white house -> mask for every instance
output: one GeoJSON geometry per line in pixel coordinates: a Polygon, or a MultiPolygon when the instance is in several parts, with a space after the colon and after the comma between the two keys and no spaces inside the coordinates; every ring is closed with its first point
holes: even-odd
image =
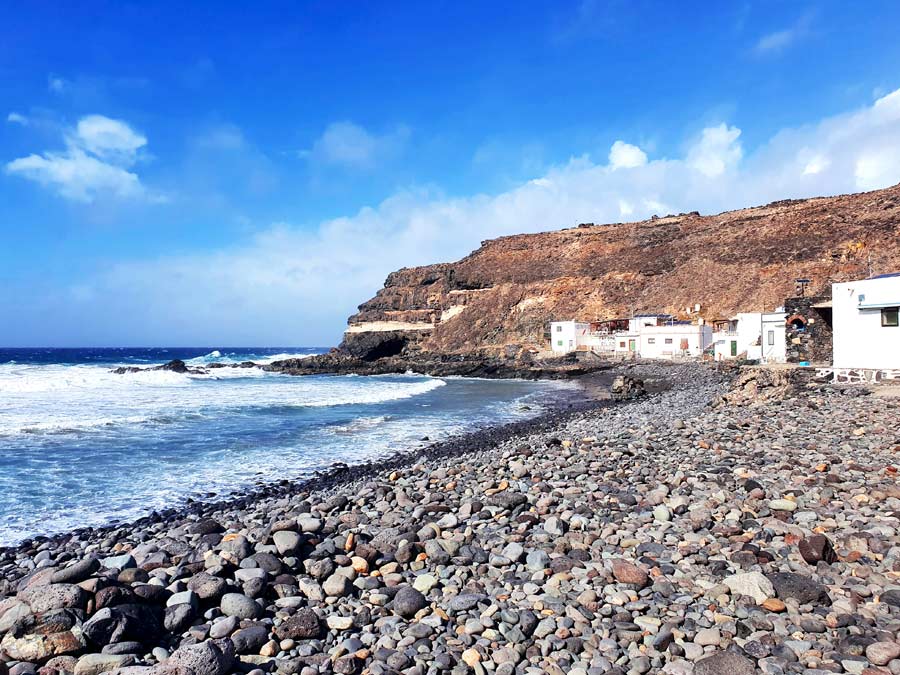
{"type": "Polygon", "coordinates": [[[772,313],[749,312],[739,313],[713,334],[715,360],[722,360],[740,357],[763,362],[784,362],[786,358],[785,329],[786,314],[780,309],[772,313]]]}
{"type": "Polygon", "coordinates": [[[680,357],[699,357],[712,342],[712,328],[708,325],[683,322],[671,322],[660,325],[645,325],[641,327],[639,332],[638,351],[641,357],[654,359],[680,357]]]}
{"type": "Polygon", "coordinates": [[[900,370],[900,326],[898,320],[898,309],[900,305],[900,272],[864,280],[833,284],[832,291],[833,364],[835,369],[900,370]]]}
{"type": "Polygon", "coordinates": [[[628,331],[631,333],[639,333],[644,327],[657,326],[668,321],[672,321],[673,317],[668,314],[637,314],[628,320],[628,331]]]}
{"type": "Polygon", "coordinates": [[[760,360],[764,363],[785,363],[787,359],[786,348],[786,320],[787,316],[782,307],[774,312],[763,313],[761,318],[762,326],[762,339],[760,360]]]}
{"type": "Polygon", "coordinates": [[[589,334],[589,324],[585,322],[571,321],[563,321],[551,322],[550,326],[551,336],[551,348],[553,352],[560,353],[566,353],[577,350],[579,346],[587,345],[589,334]]]}
{"type": "Polygon", "coordinates": [[[613,320],[591,323],[574,321],[558,321],[550,323],[551,348],[554,353],[566,353],[578,350],[589,350],[601,353],[611,353],[621,356],[638,356],[649,358],[699,357],[712,342],[712,331],[709,325],[675,321],[668,315],[639,315],[627,320],[613,320]]]}

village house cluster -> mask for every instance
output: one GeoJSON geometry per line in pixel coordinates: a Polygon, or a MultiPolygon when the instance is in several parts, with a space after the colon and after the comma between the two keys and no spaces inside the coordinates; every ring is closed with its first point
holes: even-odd
{"type": "Polygon", "coordinates": [[[830,294],[807,295],[809,280],[797,279],[797,294],[772,312],[741,312],[730,318],[709,320],[702,318],[700,304],[686,309],[685,315],[697,315],[697,319],[679,320],[668,314],[636,314],[630,317],[593,321],[567,320],[550,322],[550,348],[554,353],[589,352],[603,357],[663,359],[704,358],[716,360],[740,359],[762,363],[794,363],[818,368],[833,375],[837,381],[875,381],[900,379],[900,323],[897,318],[900,307],[900,273],[831,285],[830,294]]]}

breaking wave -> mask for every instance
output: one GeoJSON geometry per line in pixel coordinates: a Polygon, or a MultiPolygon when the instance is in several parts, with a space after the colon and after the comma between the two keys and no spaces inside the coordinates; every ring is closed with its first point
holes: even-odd
{"type": "Polygon", "coordinates": [[[144,371],[119,375],[102,366],[29,366],[0,364],[0,435],[23,433],[64,433],[126,425],[148,424],[200,414],[207,417],[230,414],[242,408],[314,408],[382,403],[420,396],[446,384],[443,380],[428,378],[398,380],[394,378],[297,377],[270,373],[254,368],[215,369],[204,375],[166,371],[144,371]]]}

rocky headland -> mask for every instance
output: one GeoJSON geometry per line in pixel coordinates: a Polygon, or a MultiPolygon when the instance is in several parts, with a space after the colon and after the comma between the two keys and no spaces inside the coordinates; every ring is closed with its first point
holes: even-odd
{"type": "MultiPolygon", "coordinates": [[[[667,313],[682,319],[722,319],[747,311],[771,311],[795,294],[795,280],[804,276],[812,281],[809,293],[830,292],[830,283],[900,270],[900,186],[866,193],[777,202],[708,216],[696,212],[664,215],[639,222],[603,224],[586,223],[567,229],[503,237],[483,242],[480,248],[458,261],[403,269],[391,273],[375,296],[363,303],[349,320],[341,351],[366,361],[402,355],[415,362],[419,353],[496,356],[509,360],[524,350],[544,350],[549,343],[549,321],[571,319],[590,321],[627,317],[640,312],[667,313]]],[[[549,222],[548,230],[560,225],[549,222]]]]}
{"type": "Polygon", "coordinates": [[[733,375],[699,364],[638,364],[619,374],[649,381],[663,377],[680,385],[626,402],[555,413],[503,430],[492,429],[406,457],[364,467],[339,467],[311,483],[278,485],[226,503],[196,504],[139,521],[26,542],[0,555],[0,657],[10,675],[117,672],[126,675],[223,675],[232,672],[409,674],[524,673],[740,675],[754,673],[900,673],[900,495],[894,463],[899,446],[897,401],[808,381],[778,381],[741,370],[736,389],[733,375]]]}

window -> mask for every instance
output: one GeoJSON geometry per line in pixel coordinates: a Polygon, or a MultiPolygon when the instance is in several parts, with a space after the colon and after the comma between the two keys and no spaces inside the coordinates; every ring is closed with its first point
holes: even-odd
{"type": "Polygon", "coordinates": [[[881,309],[881,325],[884,327],[898,327],[900,324],[900,308],[894,307],[881,309]]]}
{"type": "Polygon", "coordinates": [[[673,339],[671,338],[665,338],[665,343],[666,345],[670,345],[673,344],[673,339]]]}
{"type": "Polygon", "coordinates": [[[558,340],[557,343],[558,346],[563,346],[563,342],[562,340],[558,340]]]}
{"type": "Polygon", "coordinates": [[[563,327],[561,325],[557,325],[556,328],[556,332],[562,332],[563,327]]]}
{"type": "Polygon", "coordinates": [[[767,341],[769,346],[773,346],[775,343],[775,331],[771,329],[768,333],[767,341]]]}
{"type": "Polygon", "coordinates": [[[648,338],[648,344],[655,344],[655,338],[648,338]]]}
{"type": "Polygon", "coordinates": [[[622,342],[619,342],[619,347],[621,348],[625,348],[626,344],[624,341],[620,341],[622,342]]]}

